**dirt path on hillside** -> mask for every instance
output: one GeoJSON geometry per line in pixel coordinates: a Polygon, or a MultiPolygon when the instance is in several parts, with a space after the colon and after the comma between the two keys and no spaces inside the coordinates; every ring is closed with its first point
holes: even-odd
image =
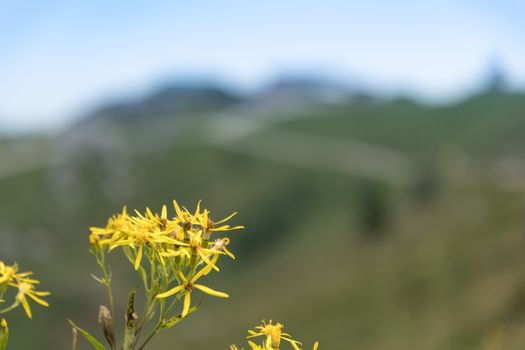
{"type": "Polygon", "coordinates": [[[271,123],[232,116],[225,116],[215,121],[213,130],[215,144],[229,151],[280,163],[314,170],[334,172],[346,175],[369,178],[398,186],[408,185],[413,178],[415,170],[409,157],[401,152],[396,151],[389,148],[348,139],[320,136],[297,131],[275,128],[271,123]]]}
{"type": "MultiPolygon", "coordinates": [[[[206,123],[202,126],[205,137],[213,146],[231,152],[312,171],[321,171],[372,179],[392,185],[404,187],[412,185],[422,173],[415,160],[410,155],[385,146],[367,143],[347,138],[328,137],[305,132],[280,128],[274,119],[268,119],[264,113],[252,113],[249,119],[238,112],[211,115],[206,123]]],[[[525,160],[516,157],[502,156],[488,159],[466,154],[458,150],[447,149],[437,160],[435,166],[441,179],[448,186],[467,186],[482,183],[501,190],[525,192],[525,160]]],[[[0,181],[67,162],[69,157],[60,152],[21,145],[21,146],[0,149],[0,181]]],[[[179,145],[167,144],[166,147],[181,147],[189,145],[179,145]]]]}
{"type": "MultiPolygon", "coordinates": [[[[230,115],[225,115],[214,119],[211,131],[215,145],[232,152],[279,163],[311,170],[328,171],[347,175],[367,178],[402,187],[412,185],[422,173],[411,155],[387,147],[345,138],[328,137],[275,127],[275,123],[269,122],[262,119],[251,119],[230,115]]],[[[519,157],[503,156],[491,158],[483,158],[454,149],[444,149],[442,154],[437,158],[435,166],[439,176],[447,185],[458,186],[474,185],[481,182],[499,190],[525,192],[525,161],[519,157]]]]}

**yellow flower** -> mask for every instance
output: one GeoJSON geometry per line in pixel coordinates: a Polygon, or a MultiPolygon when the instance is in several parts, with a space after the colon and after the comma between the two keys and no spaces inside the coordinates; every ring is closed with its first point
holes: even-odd
{"type": "Polygon", "coordinates": [[[252,330],[247,331],[250,335],[247,338],[251,338],[259,336],[265,336],[266,338],[265,344],[274,348],[278,349],[280,345],[281,339],[289,342],[293,346],[295,350],[299,350],[298,344],[300,345],[301,343],[292,339],[290,335],[281,331],[285,327],[279,323],[273,324],[271,319],[268,324],[263,320],[261,325],[255,327],[256,331],[252,330]]]}
{"type": "Polygon", "coordinates": [[[49,292],[39,291],[34,291],[34,285],[26,282],[22,282],[18,284],[18,294],[16,295],[16,299],[17,303],[21,303],[27,315],[31,320],[32,314],[26,296],[27,296],[33,300],[37,303],[48,308],[49,304],[39,297],[51,295],[49,292]]]}
{"type": "Polygon", "coordinates": [[[179,276],[182,282],[183,283],[163,293],[158,294],[155,298],[166,298],[173,295],[178,293],[184,291],[184,302],[183,306],[182,317],[185,317],[188,313],[190,307],[191,301],[191,293],[194,288],[198,289],[207,294],[218,297],[224,298],[228,298],[230,296],[225,293],[217,291],[203,285],[195,283],[199,278],[208,273],[211,269],[208,265],[202,269],[196,274],[192,276],[189,280],[179,271],[179,276]]]}
{"type": "MultiPolygon", "coordinates": [[[[299,341],[293,340],[289,334],[282,332],[284,326],[279,323],[273,324],[271,319],[268,324],[263,320],[261,325],[255,327],[255,330],[248,330],[249,335],[248,339],[261,336],[264,337],[264,342],[259,345],[252,341],[248,340],[248,344],[252,350],[280,350],[281,340],[284,340],[292,346],[294,350],[302,350],[298,345],[302,345],[299,341]]],[[[319,345],[317,341],[313,344],[313,350],[317,350],[319,345]]],[[[229,350],[239,350],[235,345],[231,345],[229,350]]]]}
{"type": "Polygon", "coordinates": [[[8,283],[12,281],[16,274],[18,269],[16,264],[12,266],[6,266],[4,262],[0,261],[0,285],[6,283],[8,283]]]}
{"type": "Polygon", "coordinates": [[[0,285],[3,284],[13,283],[13,281],[32,283],[37,283],[39,282],[28,277],[32,275],[32,272],[28,272],[18,273],[18,266],[16,263],[11,266],[6,265],[4,262],[0,261],[0,285]]]}
{"type": "Polygon", "coordinates": [[[231,258],[235,260],[235,256],[227,249],[227,245],[229,245],[231,239],[227,238],[223,238],[221,239],[216,239],[213,243],[211,249],[213,250],[222,251],[231,258]]]}
{"type": "Polygon", "coordinates": [[[253,343],[255,342],[249,341],[248,340],[248,344],[250,345],[251,350],[274,350],[274,348],[267,347],[266,345],[260,345],[253,343]]]}
{"type": "MultiPolygon", "coordinates": [[[[176,214],[176,221],[180,226],[183,232],[185,233],[191,229],[193,225],[199,223],[195,216],[190,213],[186,208],[181,209],[176,200],[173,200],[173,204],[176,214]]],[[[196,211],[195,215],[199,216],[200,205],[200,201],[198,202],[196,211]]]]}
{"type": "Polygon", "coordinates": [[[209,217],[209,210],[205,209],[201,212],[201,202],[199,201],[193,214],[186,208],[181,208],[175,200],[173,202],[176,214],[175,220],[177,224],[172,234],[179,240],[183,240],[189,244],[188,246],[175,245],[171,247],[167,247],[165,251],[159,254],[163,257],[176,257],[189,258],[196,257],[209,266],[218,271],[219,270],[215,263],[218,254],[224,254],[229,256],[234,259],[234,255],[226,248],[230,241],[228,238],[218,239],[213,243],[208,242],[211,233],[215,231],[225,231],[244,228],[243,226],[239,226],[221,225],[238,213],[234,213],[222,220],[215,223],[209,217]]]}
{"type": "MultiPolygon", "coordinates": [[[[7,287],[13,287],[18,289],[18,292],[13,303],[8,307],[0,311],[0,313],[9,311],[17,307],[21,304],[29,318],[33,317],[26,297],[27,296],[43,306],[48,306],[48,303],[40,298],[40,297],[49,295],[49,292],[34,291],[34,286],[40,282],[32,278],[31,279],[32,272],[23,272],[19,273],[17,264],[10,266],[6,265],[4,262],[0,261],[0,287],[2,287],[0,295],[1,297],[3,295],[7,287]]],[[[0,300],[0,302],[4,302],[4,300],[0,300]]]]}
{"type": "Polygon", "coordinates": [[[108,247],[109,252],[118,247],[130,246],[134,251],[135,255],[133,264],[136,271],[139,268],[142,260],[144,247],[154,247],[153,250],[158,251],[154,246],[163,244],[183,246],[188,245],[173,238],[170,234],[174,230],[175,222],[167,220],[167,211],[164,205],[161,216],[152,213],[148,207],[144,215],[135,210],[136,216],[128,216],[125,206],[122,212],[110,218],[105,228],[92,227],[89,239],[91,244],[97,247],[108,247]]]}
{"type": "Polygon", "coordinates": [[[159,253],[162,257],[170,257],[181,256],[189,258],[194,257],[198,257],[208,266],[218,271],[218,268],[215,264],[216,260],[214,257],[220,254],[227,254],[218,249],[207,248],[207,243],[202,238],[202,231],[200,230],[196,232],[192,231],[188,231],[189,237],[188,242],[185,246],[179,245],[174,249],[167,249],[167,251],[159,253]]]}
{"type": "Polygon", "coordinates": [[[187,317],[191,303],[191,291],[195,288],[214,296],[227,298],[228,295],[195,282],[200,278],[208,274],[213,270],[219,271],[217,264],[220,255],[227,255],[236,258],[226,247],[231,241],[227,238],[217,239],[213,242],[209,242],[209,234],[214,231],[224,231],[242,228],[242,226],[232,227],[224,223],[236,214],[235,213],[216,223],[211,220],[207,209],[201,210],[200,200],[194,212],[190,212],[186,207],[182,207],[173,199],[175,215],[170,217],[166,205],[162,207],[160,215],[146,208],[145,212],[134,211],[130,216],[124,207],[122,213],[112,216],[104,228],[91,227],[89,239],[92,246],[93,252],[101,266],[105,266],[105,252],[121,247],[136,271],[140,269],[140,275],[146,289],[152,286],[163,289],[155,290],[161,292],[177,279],[179,285],[167,291],[156,295],[156,298],[165,298],[180,293],[179,297],[184,295],[182,315],[187,317]],[[151,269],[141,269],[141,262],[146,259],[151,269]]]}
{"type": "Polygon", "coordinates": [[[92,245],[99,244],[103,246],[110,246],[116,241],[120,239],[123,233],[126,229],[130,227],[131,223],[131,218],[128,216],[126,207],[124,207],[121,213],[113,216],[109,218],[106,227],[103,228],[93,227],[90,228],[91,233],[89,237],[90,242],[92,245]]]}
{"type": "Polygon", "coordinates": [[[207,240],[212,232],[223,231],[227,231],[239,229],[244,229],[244,226],[238,226],[232,227],[229,225],[221,225],[235,216],[237,213],[236,211],[227,217],[215,223],[209,216],[210,213],[206,208],[201,215],[195,215],[199,223],[205,232],[205,237],[207,240]]]}
{"type": "Polygon", "coordinates": [[[17,283],[24,282],[31,284],[38,284],[38,281],[29,277],[32,275],[32,272],[26,272],[18,273],[18,266],[16,263],[11,266],[6,265],[4,262],[0,261],[0,284],[12,284],[16,286],[17,283]]]}

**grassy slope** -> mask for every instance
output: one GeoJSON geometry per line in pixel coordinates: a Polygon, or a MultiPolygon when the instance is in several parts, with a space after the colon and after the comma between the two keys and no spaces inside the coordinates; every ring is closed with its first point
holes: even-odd
{"type": "Polygon", "coordinates": [[[283,123],[284,127],[323,135],[352,138],[393,147],[413,153],[417,152],[427,156],[443,145],[450,144],[467,150],[486,153],[505,152],[525,151],[522,132],[525,127],[523,116],[525,104],[523,95],[501,94],[503,95],[485,95],[477,96],[456,105],[442,107],[428,108],[404,100],[382,105],[330,106],[305,112],[306,118],[299,118],[283,123]]]}

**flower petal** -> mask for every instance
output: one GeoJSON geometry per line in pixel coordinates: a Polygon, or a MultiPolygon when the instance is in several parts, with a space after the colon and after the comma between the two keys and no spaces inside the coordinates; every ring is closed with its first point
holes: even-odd
{"type": "Polygon", "coordinates": [[[190,291],[186,291],[184,301],[182,315],[183,318],[186,317],[189,311],[190,306],[191,302],[191,293],[190,291]]]}
{"type": "Polygon", "coordinates": [[[143,249],[143,244],[140,244],[137,256],[135,260],[134,266],[135,270],[138,270],[139,267],[141,262],[143,249]]]}
{"type": "Polygon", "coordinates": [[[156,297],[157,298],[165,298],[173,295],[181,291],[184,287],[183,285],[179,285],[166,292],[158,294],[156,297]]]}
{"type": "Polygon", "coordinates": [[[225,293],[218,291],[212,289],[203,285],[198,284],[194,284],[193,287],[198,289],[202,291],[207,294],[218,297],[225,298],[229,298],[229,295],[225,293]]]}

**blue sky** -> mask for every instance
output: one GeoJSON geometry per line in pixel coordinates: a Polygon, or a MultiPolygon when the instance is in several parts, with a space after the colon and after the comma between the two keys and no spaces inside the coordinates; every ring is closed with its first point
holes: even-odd
{"type": "Polygon", "coordinates": [[[492,59],[496,59],[505,69],[510,82],[517,87],[525,87],[525,23],[521,18],[525,12],[525,1],[515,0],[367,1],[332,0],[306,1],[267,0],[263,1],[218,0],[168,1],[100,0],[36,1],[0,0],[0,128],[31,129],[63,125],[86,108],[115,96],[138,94],[167,78],[180,76],[207,75],[231,81],[241,86],[253,87],[281,71],[322,71],[363,83],[385,93],[409,92],[423,98],[437,101],[458,96],[472,90],[482,79],[492,59]]]}

